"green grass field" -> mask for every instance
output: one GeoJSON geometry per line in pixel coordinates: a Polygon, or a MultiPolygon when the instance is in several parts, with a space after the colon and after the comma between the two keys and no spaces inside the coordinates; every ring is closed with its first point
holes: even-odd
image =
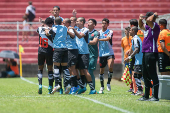
{"type": "MultiPolygon", "coordinates": [[[[28,82],[23,80],[19,78],[7,78],[3,79],[0,79],[0,113],[54,113],[90,113],[125,113],[129,112],[134,113],[170,113],[170,100],[162,100],[161,98],[159,102],[150,102],[146,101],[142,102],[136,100],[141,97],[139,96],[130,95],[130,93],[126,92],[129,88],[130,87],[127,87],[125,83],[119,81],[113,80],[112,80],[111,84],[112,88],[111,92],[106,91],[106,87],[103,94],[88,95],[89,91],[89,86],[87,86],[87,90],[84,94],[78,95],[58,95],[60,94],[56,93],[53,95],[48,95],[48,90],[47,88],[48,84],[48,80],[47,78],[43,78],[43,93],[44,94],[40,95],[37,93],[38,89],[38,84],[37,86],[38,81],[37,78],[24,78],[29,81],[28,82]]],[[[100,84],[98,78],[96,81],[96,90],[100,90],[100,84]]],[[[106,85],[106,81],[108,80],[105,80],[105,87],[106,85]]]]}

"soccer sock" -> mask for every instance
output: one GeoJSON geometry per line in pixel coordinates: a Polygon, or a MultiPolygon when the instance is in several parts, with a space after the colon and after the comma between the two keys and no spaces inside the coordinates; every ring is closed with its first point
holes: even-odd
{"type": "MultiPolygon", "coordinates": [[[[133,82],[132,82],[131,82],[130,86],[130,89],[133,89],[133,82]]],[[[132,78],[131,76],[131,80],[132,81],[132,78]]]]}
{"type": "Polygon", "coordinates": [[[82,88],[84,88],[84,86],[80,78],[78,79],[77,80],[78,85],[82,88]]]}
{"type": "Polygon", "coordinates": [[[101,83],[101,87],[104,87],[104,74],[99,74],[100,82],[101,83]]]}
{"type": "Polygon", "coordinates": [[[81,80],[83,84],[84,86],[86,82],[86,78],[85,75],[81,75],[81,80]]]}
{"type": "Polygon", "coordinates": [[[62,81],[60,76],[59,69],[60,66],[58,66],[54,65],[54,74],[53,74],[55,82],[55,86],[60,85],[60,87],[62,87],[61,84],[62,86],[61,81],[62,81]]]}
{"type": "Polygon", "coordinates": [[[90,82],[88,82],[90,89],[93,90],[95,89],[91,80],[90,82]]]}
{"type": "Polygon", "coordinates": [[[77,87],[78,83],[77,85],[77,76],[73,75],[71,77],[71,84],[73,87],[77,87]]]}
{"type": "Polygon", "coordinates": [[[94,88],[95,88],[95,77],[93,71],[95,71],[90,69],[88,70],[91,76],[94,88]]]}
{"type": "Polygon", "coordinates": [[[61,66],[63,67],[64,79],[64,84],[65,88],[69,83],[70,85],[70,73],[67,66],[61,66]]]}
{"type": "Polygon", "coordinates": [[[112,78],[113,72],[110,72],[109,70],[108,75],[108,80],[107,84],[110,84],[112,78]]]}
{"type": "Polygon", "coordinates": [[[53,71],[49,71],[48,73],[49,85],[50,86],[54,87],[53,86],[53,71]]]}
{"type": "Polygon", "coordinates": [[[37,73],[39,84],[40,85],[42,85],[42,74],[43,70],[38,70],[38,75],[37,73]]]}
{"type": "Polygon", "coordinates": [[[137,84],[138,91],[143,91],[142,88],[140,79],[136,78],[135,77],[136,86],[137,84]]]}

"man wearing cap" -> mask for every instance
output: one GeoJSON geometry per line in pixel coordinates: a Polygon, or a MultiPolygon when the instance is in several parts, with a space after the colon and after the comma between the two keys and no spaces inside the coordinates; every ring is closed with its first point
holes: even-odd
{"type": "Polygon", "coordinates": [[[157,46],[157,42],[160,30],[160,28],[158,24],[155,21],[158,16],[156,12],[155,13],[151,12],[147,12],[145,16],[144,16],[141,14],[140,13],[139,20],[139,27],[144,30],[144,39],[142,44],[143,60],[142,64],[143,68],[143,75],[145,86],[145,95],[138,100],[142,101],[159,101],[158,96],[159,81],[158,78],[156,68],[156,64],[158,51],[157,46]],[[152,80],[153,82],[154,94],[152,98],[149,98],[150,87],[152,86],[150,81],[152,80]],[[147,20],[146,21],[146,25],[143,24],[143,19],[147,20]]]}

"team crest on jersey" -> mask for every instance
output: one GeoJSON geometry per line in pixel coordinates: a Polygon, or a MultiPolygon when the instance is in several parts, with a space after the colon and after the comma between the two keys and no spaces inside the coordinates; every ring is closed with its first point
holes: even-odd
{"type": "Polygon", "coordinates": [[[170,33],[167,33],[167,36],[170,36],[170,33]]]}
{"type": "Polygon", "coordinates": [[[92,38],[94,35],[95,34],[91,34],[92,38]]]}

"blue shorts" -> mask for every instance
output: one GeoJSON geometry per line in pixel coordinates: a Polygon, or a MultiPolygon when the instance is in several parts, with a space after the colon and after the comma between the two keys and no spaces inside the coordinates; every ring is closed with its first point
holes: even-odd
{"type": "Polygon", "coordinates": [[[16,76],[15,75],[14,71],[7,71],[7,75],[10,75],[12,77],[16,76]]]}

